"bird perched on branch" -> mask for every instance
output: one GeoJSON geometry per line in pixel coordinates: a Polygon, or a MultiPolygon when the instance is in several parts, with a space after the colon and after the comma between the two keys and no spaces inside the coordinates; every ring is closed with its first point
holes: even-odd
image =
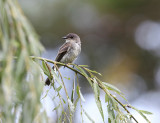
{"type": "MultiPolygon", "coordinates": [[[[66,64],[71,63],[77,58],[81,51],[81,42],[80,38],[77,34],[73,33],[70,33],[65,36],[61,38],[65,39],[66,42],[60,47],[57,55],[55,61],[64,63],[66,64]]],[[[50,85],[51,82],[50,81],[48,77],[45,82],[45,85],[50,85]]],[[[54,69],[54,66],[51,68],[54,69]]],[[[60,67],[59,65],[58,67],[60,67]]]]}

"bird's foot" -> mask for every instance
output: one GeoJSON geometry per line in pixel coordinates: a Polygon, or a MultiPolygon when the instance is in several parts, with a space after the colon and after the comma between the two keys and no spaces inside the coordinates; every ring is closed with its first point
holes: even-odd
{"type": "Polygon", "coordinates": [[[78,64],[72,64],[73,69],[75,66],[78,66],[78,64]]]}
{"type": "Polygon", "coordinates": [[[70,65],[70,63],[63,63],[65,64],[64,67],[65,69],[65,67],[70,65]]]}

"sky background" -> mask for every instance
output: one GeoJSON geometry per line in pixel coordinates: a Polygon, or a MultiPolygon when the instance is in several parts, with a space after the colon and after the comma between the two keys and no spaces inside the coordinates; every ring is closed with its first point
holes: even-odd
{"type": "MultiPolygon", "coordinates": [[[[42,56],[54,60],[57,53],[58,49],[65,41],[60,38],[71,32],[77,33],[80,37],[82,42],[82,52],[76,62],[79,64],[86,64],[90,66],[90,69],[96,70],[102,74],[101,80],[112,84],[119,88],[124,93],[131,104],[137,108],[150,111],[154,113],[154,115],[148,118],[154,123],[160,120],[160,101],[159,97],[160,93],[160,13],[159,15],[160,7],[160,1],[156,0],[119,0],[121,1],[113,0],[62,0],[18,0],[25,14],[34,27],[36,31],[40,36],[40,40],[45,47],[46,50],[42,56]]],[[[89,108],[87,110],[92,112],[94,105],[92,91],[87,82],[83,79],[81,79],[80,85],[86,101],[83,105],[89,108]],[[89,106],[88,102],[93,102],[93,106],[89,106]]],[[[53,112],[49,112],[50,116],[54,115],[53,112]]],[[[66,81],[68,88],[71,86],[66,81]]],[[[75,121],[79,118],[76,114],[75,121]]],[[[65,75],[66,69],[62,69],[65,75]]],[[[70,76],[70,74],[66,74],[66,76],[70,76]]],[[[140,120],[139,116],[135,114],[140,120]]]]}

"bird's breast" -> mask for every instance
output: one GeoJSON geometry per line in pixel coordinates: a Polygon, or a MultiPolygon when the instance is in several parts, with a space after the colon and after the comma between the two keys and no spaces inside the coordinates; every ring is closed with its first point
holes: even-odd
{"type": "Polygon", "coordinates": [[[81,46],[80,45],[75,43],[75,44],[72,45],[72,47],[70,47],[69,51],[65,54],[61,61],[61,62],[66,63],[72,63],[77,57],[80,53],[81,51],[81,46]]]}

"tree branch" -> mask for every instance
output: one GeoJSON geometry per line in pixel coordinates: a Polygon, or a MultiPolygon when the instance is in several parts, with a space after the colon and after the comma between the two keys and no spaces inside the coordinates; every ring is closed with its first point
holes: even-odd
{"type": "MultiPolygon", "coordinates": [[[[136,120],[136,119],[129,111],[126,107],[126,106],[121,103],[117,98],[107,91],[106,86],[105,88],[105,84],[104,86],[101,81],[97,78],[96,79],[98,80],[98,84],[101,89],[107,94],[110,95],[113,99],[114,97],[114,99],[118,104],[122,106],[125,111],[129,114],[130,114],[130,117],[134,119],[133,120],[137,123],[139,122],[136,120]]],[[[69,65],[73,65],[76,66],[76,65],[71,63],[67,64],[62,63],[50,60],[51,59],[48,59],[40,57],[31,56],[32,59],[37,59],[41,60],[46,61],[55,65],[56,64],[64,66],[77,73],[81,75],[86,78],[86,76],[79,71],[69,66],[69,65]]],[[[90,78],[92,83],[94,83],[94,80],[93,82],[92,78],[90,78]]]]}

